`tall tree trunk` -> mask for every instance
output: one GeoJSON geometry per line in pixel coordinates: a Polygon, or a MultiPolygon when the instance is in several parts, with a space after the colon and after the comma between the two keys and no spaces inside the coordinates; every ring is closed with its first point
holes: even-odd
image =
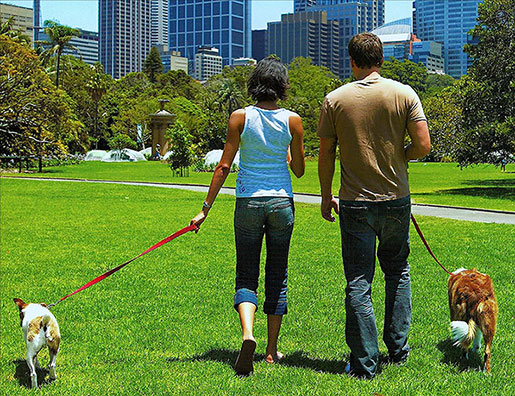
{"type": "Polygon", "coordinates": [[[59,80],[60,62],[61,52],[59,51],[57,55],[57,63],[56,80],[56,87],[59,88],[59,80]]]}

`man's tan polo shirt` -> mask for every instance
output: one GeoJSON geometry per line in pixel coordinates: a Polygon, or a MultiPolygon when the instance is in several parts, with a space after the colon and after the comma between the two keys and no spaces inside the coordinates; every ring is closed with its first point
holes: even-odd
{"type": "Polygon", "coordinates": [[[404,151],[404,142],[409,122],[426,120],[420,100],[412,88],[398,82],[378,76],[368,78],[347,84],[333,91],[327,95],[322,107],[318,128],[318,136],[322,138],[336,138],[339,144],[341,168],[341,183],[339,198],[343,200],[357,200],[376,201],[402,198],[409,195],[407,164],[404,151]]]}

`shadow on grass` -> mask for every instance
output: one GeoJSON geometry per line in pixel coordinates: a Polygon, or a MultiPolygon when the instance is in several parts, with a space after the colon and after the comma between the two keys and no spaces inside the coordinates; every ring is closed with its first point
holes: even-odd
{"type": "Polygon", "coordinates": [[[477,353],[473,353],[469,352],[469,356],[467,360],[463,350],[459,347],[455,347],[450,339],[445,339],[447,340],[442,341],[437,344],[437,349],[444,354],[441,362],[445,364],[457,367],[460,372],[466,371],[472,369],[480,371],[484,368],[483,367],[481,356],[477,353]]]}
{"type": "MultiPolygon", "coordinates": [[[[345,368],[349,359],[349,354],[345,355],[341,360],[310,358],[306,352],[299,350],[284,356],[277,364],[289,367],[293,367],[304,368],[319,372],[340,375],[345,373],[345,368]]],[[[171,358],[167,359],[168,362],[185,361],[215,361],[224,363],[229,365],[233,368],[238,355],[239,351],[235,350],[221,349],[212,349],[202,354],[186,359],[181,359],[171,358]]],[[[388,363],[388,358],[386,354],[381,354],[379,360],[377,374],[380,374],[388,363]]],[[[254,354],[254,362],[265,361],[265,354],[254,354]]]]}
{"type": "Polygon", "coordinates": [[[470,188],[463,188],[440,190],[436,191],[436,194],[464,195],[468,196],[477,197],[496,199],[502,199],[515,200],[515,188],[509,187],[472,187],[470,188]]]}
{"type": "MultiPolygon", "coordinates": [[[[31,382],[30,371],[28,366],[26,360],[19,359],[12,362],[16,367],[14,378],[18,380],[19,385],[31,389],[31,382]]],[[[36,368],[37,378],[38,387],[52,383],[54,381],[47,378],[46,380],[45,378],[49,373],[48,369],[42,368],[36,368]]]]}

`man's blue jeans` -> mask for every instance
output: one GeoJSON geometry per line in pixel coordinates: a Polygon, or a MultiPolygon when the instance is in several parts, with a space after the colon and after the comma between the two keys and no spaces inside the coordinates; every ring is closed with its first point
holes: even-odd
{"type": "Polygon", "coordinates": [[[237,310],[240,303],[249,302],[257,306],[257,293],[260,270],[260,259],[263,236],[265,236],[267,250],[265,272],[265,300],[263,310],[265,314],[282,315],[287,314],[287,268],[290,243],[294,222],[294,206],[292,198],[282,197],[257,197],[255,198],[237,198],[235,210],[234,223],[237,261],[236,266],[236,283],[234,301],[234,306],[237,310]]]}
{"type": "Polygon", "coordinates": [[[409,244],[409,230],[411,207],[409,196],[401,199],[380,202],[360,201],[340,201],[340,221],[342,248],[342,255],[346,280],[346,341],[351,351],[351,371],[358,376],[373,377],[376,372],[379,355],[377,331],[371,296],[371,286],[375,271],[376,237],[379,243],[377,249],[377,256],[385,278],[385,316],[383,338],[392,361],[399,362],[406,360],[409,350],[407,338],[411,320],[411,292],[409,266],[407,259],[410,251],[409,244]]]}

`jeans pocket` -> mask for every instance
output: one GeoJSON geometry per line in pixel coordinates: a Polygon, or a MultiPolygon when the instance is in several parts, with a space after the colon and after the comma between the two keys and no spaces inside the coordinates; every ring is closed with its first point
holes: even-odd
{"type": "Polygon", "coordinates": [[[279,198],[281,199],[276,199],[272,202],[270,202],[270,210],[268,216],[268,220],[269,224],[276,228],[287,228],[292,226],[294,222],[294,208],[293,201],[288,198],[279,198]]]}
{"type": "Polygon", "coordinates": [[[407,221],[408,225],[411,211],[411,204],[406,204],[401,206],[388,206],[386,216],[388,220],[392,220],[400,224],[405,224],[407,221]]]}
{"type": "Polygon", "coordinates": [[[368,217],[368,208],[363,206],[349,206],[345,205],[340,207],[340,218],[342,223],[342,230],[353,232],[365,232],[369,230],[368,217]]]}

